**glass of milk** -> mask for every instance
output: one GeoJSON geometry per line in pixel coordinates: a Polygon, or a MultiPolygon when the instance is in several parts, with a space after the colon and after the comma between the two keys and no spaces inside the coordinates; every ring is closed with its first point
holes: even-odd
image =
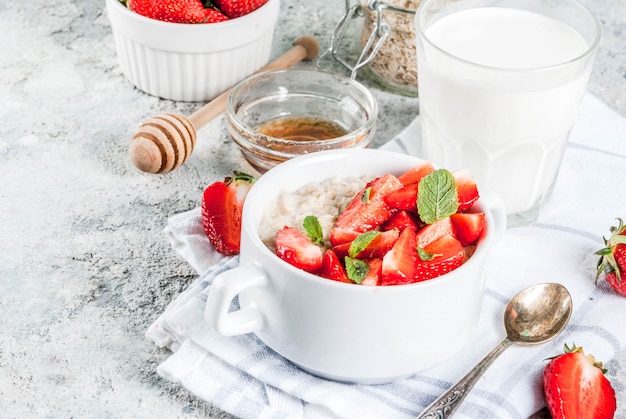
{"type": "Polygon", "coordinates": [[[451,170],[465,168],[471,170],[481,190],[492,191],[502,198],[507,208],[508,226],[534,224],[542,206],[549,198],[555,182],[569,133],[586,88],[600,36],[600,24],[586,7],[576,0],[424,0],[416,13],[418,84],[424,158],[451,170]]]}

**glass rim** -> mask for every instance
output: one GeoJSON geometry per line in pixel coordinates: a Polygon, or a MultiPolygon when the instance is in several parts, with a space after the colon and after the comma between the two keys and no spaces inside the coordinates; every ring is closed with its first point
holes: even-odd
{"type": "MultiPolygon", "coordinates": [[[[586,5],[577,0],[567,0],[571,4],[577,7],[585,13],[592,21],[595,34],[592,41],[584,52],[566,61],[545,66],[522,68],[513,68],[499,67],[491,65],[482,64],[459,57],[443,49],[431,41],[425,32],[424,27],[421,23],[424,14],[427,9],[427,5],[438,0],[423,0],[417,10],[414,21],[416,33],[417,37],[440,53],[452,59],[474,67],[486,69],[492,71],[511,73],[533,73],[552,70],[567,66],[577,62],[583,61],[595,53],[599,45],[601,38],[601,24],[597,18],[586,5]]],[[[505,4],[487,5],[471,7],[461,10],[468,10],[483,7],[511,7],[505,4]]],[[[564,22],[562,22],[574,30],[580,35],[580,31],[568,24],[564,22]]],[[[531,10],[523,7],[515,7],[516,9],[525,10],[531,10]]],[[[547,14],[542,13],[545,17],[547,14]]]]}
{"type": "MultiPolygon", "coordinates": [[[[378,122],[379,112],[378,102],[371,91],[358,81],[340,74],[326,71],[315,68],[289,68],[287,69],[276,69],[254,74],[238,83],[230,92],[226,101],[226,115],[227,123],[237,130],[253,137],[263,137],[270,143],[288,146],[300,146],[297,148],[303,148],[322,143],[330,148],[350,141],[354,138],[368,135],[378,122]],[[356,92],[360,93],[362,97],[357,99],[355,95],[350,95],[365,111],[365,121],[354,129],[341,136],[325,140],[289,140],[259,133],[256,128],[242,121],[238,113],[240,105],[239,98],[242,91],[253,89],[257,81],[279,80],[282,75],[287,73],[296,74],[314,74],[324,78],[337,79],[343,82],[356,92]]],[[[289,97],[289,92],[281,91],[279,95],[289,97]]],[[[275,150],[270,150],[278,155],[282,153],[275,150]]],[[[284,155],[292,156],[290,152],[284,155]]],[[[262,147],[256,143],[256,147],[262,147]]],[[[243,141],[250,143],[247,139],[243,141]]]]}

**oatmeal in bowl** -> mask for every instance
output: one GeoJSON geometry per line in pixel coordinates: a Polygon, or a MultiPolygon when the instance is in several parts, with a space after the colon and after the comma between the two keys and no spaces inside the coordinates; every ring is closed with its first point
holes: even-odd
{"type": "MultiPolygon", "coordinates": [[[[285,191],[272,201],[264,211],[259,230],[259,235],[264,243],[271,249],[275,251],[275,233],[285,226],[298,226],[305,233],[303,225],[306,217],[315,216],[318,220],[323,231],[329,232],[339,215],[348,205],[350,201],[367,183],[367,177],[349,177],[343,178],[329,178],[318,182],[314,181],[292,192],[285,191]]],[[[330,244],[328,239],[326,245],[330,244]]]]}

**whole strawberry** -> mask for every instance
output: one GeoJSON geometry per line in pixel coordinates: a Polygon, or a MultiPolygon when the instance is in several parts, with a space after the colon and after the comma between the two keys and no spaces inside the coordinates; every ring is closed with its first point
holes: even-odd
{"type": "Polygon", "coordinates": [[[610,228],[611,236],[608,240],[604,237],[605,247],[594,253],[600,256],[597,266],[597,270],[596,281],[604,271],[606,280],[616,292],[623,296],[626,296],[626,228],[623,223],[622,219],[618,218],[618,227],[614,226],[610,228]]]}
{"type": "Polygon", "coordinates": [[[152,19],[176,23],[194,24],[197,23],[210,23],[228,20],[227,16],[220,12],[212,8],[205,8],[201,0],[128,0],[127,3],[128,8],[136,13],[152,19]]]}
{"type": "Polygon", "coordinates": [[[574,346],[570,348],[565,344],[565,353],[553,358],[543,371],[543,386],[548,408],[553,419],[587,418],[592,419],[612,419],[616,410],[616,401],[615,392],[607,378],[601,362],[597,362],[593,356],[584,354],[582,348],[574,346]]]}
{"type": "Polygon", "coordinates": [[[201,216],[204,230],[211,243],[218,252],[225,255],[234,255],[240,252],[240,242],[243,206],[246,196],[255,181],[255,177],[234,170],[234,177],[227,177],[222,181],[215,182],[207,187],[203,194],[201,208],[201,216]]]}
{"type": "Polygon", "coordinates": [[[239,17],[248,14],[264,5],[268,0],[213,0],[212,2],[229,18],[231,19],[239,17]]]}

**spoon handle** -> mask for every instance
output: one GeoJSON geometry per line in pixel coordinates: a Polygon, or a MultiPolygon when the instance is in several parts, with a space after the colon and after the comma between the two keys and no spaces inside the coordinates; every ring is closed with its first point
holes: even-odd
{"type": "Polygon", "coordinates": [[[488,354],[468,373],[453,386],[427,407],[416,419],[434,418],[441,419],[450,418],[480,377],[483,375],[486,370],[493,362],[512,342],[507,337],[488,354]]]}

